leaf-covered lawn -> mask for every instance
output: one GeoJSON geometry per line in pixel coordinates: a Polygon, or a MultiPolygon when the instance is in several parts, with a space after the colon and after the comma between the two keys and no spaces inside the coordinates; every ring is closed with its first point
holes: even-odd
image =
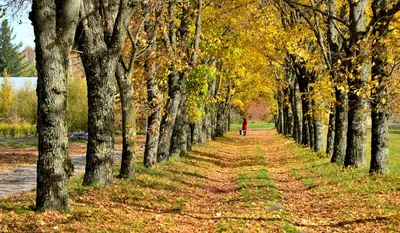
{"type": "Polygon", "coordinates": [[[71,204],[71,212],[64,214],[48,212],[38,214],[32,211],[34,204],[34,192],[25,193],[6,198],[0,199],[0,231],[17,232],[397,232],[399,223],[399,174],[391,174],[387,177],[371,176],[360,170],[342,170],[340,165],[329,163],[329,158],[318,158],[316,154],[296,145],[288,139],[276,134],[274,130],[249,132],[247,136],[238,136],[236,132],[231,132],[226,137],[195,147],[190,155],[178,158],[172,158],[168,164],[158,164],[155,170],[146,169],[141,165],[142,155],[137,158],[137,178],[133,182],[115,179],[113,188],[81,187],[82,176],[72,178],[69,185],[71,204]]]}
{"type": "Polygon", "coordinates": [[[81,186],[82,176],[72,178],[69,185],[71,204],[71,212],[66,214],[53,213],[49,212],[36,214],[32,210],[34,203],[34,191],[2,199],[0,206],[1,231],[18,232],[32,231],[37,232],[69,231],[76,232],[218,232],[275,232],[290,227],[280,206],[279,194],[269,176],[268,169],[265,165],[264,149],[260,143],[259,135],[246,137],[230,136],[194,148],[193,152],[188,156],[171,159],[169,163],[157,165],[156,169],[152,170],[144,168],[141,164],[142,157],[137,158],[137,178],[133,182],[115,179],[113,188],[90,188],[81,186]]]}

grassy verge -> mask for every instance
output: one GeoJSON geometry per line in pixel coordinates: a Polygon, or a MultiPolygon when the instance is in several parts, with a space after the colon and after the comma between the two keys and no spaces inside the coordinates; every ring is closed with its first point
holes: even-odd
{"type": "Polygon", "coordinates": [[[330,158],[326,157],[321,158],[315,153],[306,148],[293,144],[288,144],[288,150],[296,156],[287,158],[285,162],[287,167],[290,167],[296,178],[302,182],[316,199],[324,199],[325,204],[331,209],[326,216],[332,216],[332,221],[336,221],[343,225],[342,229],[359,232],[362,227],[367,232],[372,229],[377,232],[396,232],[400,223],[400,202],[397,196],[400,194],[399,153],[400,148],[396,142],[400,140],[399,135],[395,133],[392,129],[390,137],[391,141],[391,160],[390,164],[392,172],[386,176],[368,174],[368,169],[343,169],[343,164],[339,163],[336,164],[330,163],[330,158]]]}

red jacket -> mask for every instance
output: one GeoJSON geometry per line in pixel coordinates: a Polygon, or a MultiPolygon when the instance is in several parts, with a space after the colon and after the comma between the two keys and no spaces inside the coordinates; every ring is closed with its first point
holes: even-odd
{"type": "Polygon", "coordinates": [[[242,130],[247,130],[247,122],[245,119],[242,124],[242,130]]]}

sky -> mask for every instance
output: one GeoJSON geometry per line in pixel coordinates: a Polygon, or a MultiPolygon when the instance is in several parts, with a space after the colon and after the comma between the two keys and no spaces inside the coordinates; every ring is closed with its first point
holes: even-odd
{"type": "Polygon", "coordinates": [[[18,44],[20,42],[24,43],[23,44],[23,48],[27,46],[34,47],[35,47],[34,42],[34,38],[33,25],[32,27],[31,22],[28,18],[22,19],[21,17],[21,21],[11,18],[5,17],[8,18],[10,24],[16,37],[14,43],[18,44]]]}
{"type": "MultiPolygon", "coordinates": [[[[22,49],[28,46],[34,47],[34,36],[33,27],[30,20],[28,18],[28,13],[30,9],[25,9],[21,11],[15,16],[11,14],[7,14],[7,13],[11,13],[10,11],[6,12],[6,16],[4,18],[0,19],[1,23],[4,19],[8,19],[10,24],[13,29],[14,34],[16,37],[14,43],[18,44],[18,43],[22,42],[23,43],[23,47],[22,49]]],[[[4,4],[5,0],[0,0],[0,5],[4,4]]]]}

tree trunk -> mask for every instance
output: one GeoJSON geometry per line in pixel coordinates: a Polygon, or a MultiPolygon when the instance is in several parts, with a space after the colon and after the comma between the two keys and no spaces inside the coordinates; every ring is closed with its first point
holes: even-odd
{"type": "Polygon", "coordinates": [[[147,121],[148,122],[148,126],[146,134],[146,138],[144,156],[144,165],[148,168],[153,168],[157,161],[157,155],[159,139],[159,132],[161,120],[161,116],[162,94],[159,89],[158,85],[158,81],[156,76],[157,66],[156,59],[155,61],[157,46],[156,42],[157,34],[157,29],[156,22],[150,18],[145,23],[145,30],[147,34],[147,41],[149,49],[145,63],[145,67],[147,78],[147,99],[148,103],[149,113],[147,121]]]}
{"type": "Polygon", "coordinates": [[[335,109],[334,105],[332,105],[329,116],[329,123],[328,128],[327,139],[326,154],[330,156],[332,156],[334,151],[335,130],[335,109]]]}
{"type": "Polygon", "coordinates": [[[323,151],[324,145],[324,126],[319,117],[315,116],[314,117],[314,146],[313,148],[315,152],[319,152],[323,151]]]}
{"type": "Polygon", "coordinates": [[[38,145],[39,154],[37,164],[37,177],[36,210],[41,211],[48,210],[65,211],[69,211],[69,203],[67,189],[67,184],[68,178],[73,174],[73,165],[71,160],[67,153],[68,144],[67,133],[68,133],[66,119],[68,60],[70,50],[75,33],[79,15],[80,0],[73,0],[57,5],[54,1],[46,0],[34,0],[32,4],[32,12],[29,14],[33,24],[35,34],[36,56],[38,75],[37,93],[38,99],[38,122],[37,127],[39,144],[38,145]]]}
{"type": "Polygon", "coordinates": [[[348,118],[347,101],[347,94],[345,91],[347,87],[346,77],[344,77],[345,71],[339,69],[339,73],[335,67],[339,65],[340,69],[345,67],[344,64],[337,64],[342,55],[342,44],[340,39],[338,30],[333,18],[337,16],[337,4],[336,0],[327,0],[328,13],[333,17],[328,17],[328,42],[331,53],[330,56],[331,77],[336,86],[335,95],[336,104],[334,110],[330,110],[336,115],[330,115],[330,120],[335,119],[333,126],[330,121],[330,127],[336,131],[330,134],[334,136],[333,153],[330,153],[330,148],[331,137],[328,137],[327,154],[332,154],[331,162],[343,162],[345,157],[347,140],[347,122],[348,118]]]}
{"type": "Polygon", "coordinates": [[[121,165],[119,177],[126,179],[133,179],[135,176],[135,170],[133,162],[136,150],[136,121],[134,101],[134,93],[131,78],[129,74],[125,74],[122,64],[119,64],[117,68],[116,76],[120,92],[122,111],[122,126],[123,148],[122,152],[121,165]]]}
{"type": "Polygon", "coordinates": [[[299,88],[299,85],[297,79],[299,78],[296,78],[296,81],[294,85],[294,92],[293,96],[294,102],[294,130],[295,128],[294,138],[296,142],[296,143],[301,144],[302,142],[302,122],[301,111],[302,107],[301,104],[302,104],[301,100],[301,96],[299,88]]]}
{"type": "Polygon", "coordinates": [[[364,168],[366,164],[365,151],[366,153],[366,128],[367,106],[366,94],[368,89],[367,84],[368,78],[370,74],[370,63],[368,60],[368,50],[367,46],[363,40],[366,35],[366,15],[368,0],[350,0],[351,40],[351,44],[353,48],[352,60],[350,68],[352,75],[348,80],[350,89],[349,94],[348,130],[347,137],[347,146],[344,166],[350,166],[364,168]]]}
{"type": "Polygon", "coordinates": [[[82,52],[82,61],[85,71],[87,81],[88,93],[88,131],[89,135],[88,140],[86,158],[86,164],[83,185],[89,186],[96,185],[112,185],[113,173],[114,139],[114,114],[115,76],[116,68],[126,37],[126,29],[129,24],[135,4],[128,0],[122,0],[117,4],[110,4],[105,11],[101,2],[90,0],[85,0],[81,9],[83,17],[78,32],[80,36],[78,44],[82,52]]]}
{"type": "Polygon", "coordinates": [[[388,4],[387,0],[375,0],[372,5],[373,13],[374,15],[373,20],[380,23],[375,25],[372,31],[372,35],[379,35],[375,38],[372,48],[373,53],[372,58],[372,80],[377,82],[377,85],[373,91],[371,105],[372,132],[371,149],[371,154],[370,173],[388,174],[389,170],[389,143],[388,120],[389,114],[387,101],[388,97],[387,88],[387,82],[390,75],[390,68],[388,62],[388,49],[384,41],[388,34],[389,30],[389,25],[393,15],[388,14],[388,4]]]}
{"type": "MultiPolygon", "coordinates": [[[[312,149],[315,147],[315,141],[314,132],[315,134],[314,125],[314,117],[311,109],[310,111],[307,115],[308,119],[309,137],[310,139],[309,148],[312,149]]],[[[312,106],[309,108],[312,109],[312,106]]]]}
{"type": "Polygon", "coordinates": [[[185,86],[182,87],[183,90],[181,102],[179,107],[180,111],[178,114],[177,119],[174,126],[173,134],[171,140],[171,150],[170,155],[171,157],[183,155],[187,154],[188,150],[187,139],[188,139],[189,127],[189,116],[187,110],[187,97],[185,89],[185,86]]]}
{"type": "MultiPolygon", "coordinates": [[[[343,162],[346,154],[347,141],[348,119],[348,102],[347,95],[346,91],[336,88],[335,94],[336,98],[335,117],[335,135],[334,152],[331,158],[331,162],[335,163],[336,162],[343,162]]],[[[338,85],[345,85],[345,83],[341,83],[343,84],[338,85]]],[[[339,83],[341,82],[336,82],[339,83]]]]}
{"type": "Polygon", "coordinates": [[[168,80],[169,92],[168,94],[169,98],[167,102],[164,115],[161,122],[159,143],[158,147],[157,156],[157,162],[164,162],[168,161],[170,153],[171,141],[172,134],[179,108],[179,105],[181,101],[181,95],[182,79],[180,74],[175,71],[169,75],[168,80]]]}

